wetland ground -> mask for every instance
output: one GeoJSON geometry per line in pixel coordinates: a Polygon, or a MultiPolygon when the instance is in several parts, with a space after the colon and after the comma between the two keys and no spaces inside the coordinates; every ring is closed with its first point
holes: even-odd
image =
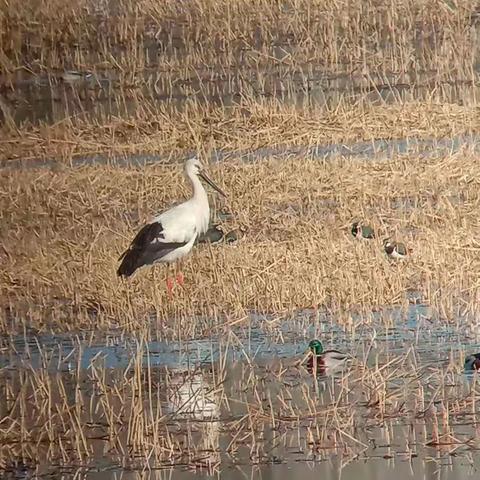
{"type": "Polygon", "coordinates": [[[478,375],[463,372],[465,355],[480,351],[479,287],[479,77],[478,6],[469,0],[284,1],[240,0],[224,3],[208,1],[92,0],[11,0],[0,3],[0,476],[7,478],[164,479],[213,478],[375,478],[443,480],[477,479],[479,467],[478,375]],[[212,195],[212,220],[243,233],[234,245],[199,245],[183,266],[187,283],[168,299],[162,267],[140,272],[128,283],[115,276],[118,257],[141,222],[189,192],[181,174],[181,162],[194,151],[208,160],[210,173],[229,195],[226,201],[212,195]],[[313,337],[355,357],[347,369],[318,380],[296,363],[313,337]],[[380,240],[390,234],[410,249],[406,261],[394,262],[385,257],[380,240]],[[349,233],[353,219],[364,219],[376,229],[378,239],[360,243],[349,233]]]}

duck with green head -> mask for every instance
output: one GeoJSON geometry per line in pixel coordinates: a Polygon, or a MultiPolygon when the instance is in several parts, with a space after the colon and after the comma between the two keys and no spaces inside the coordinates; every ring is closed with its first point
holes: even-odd
{"type": "Polygon", "coordinates": [[[221,243],[231,244],[236,242],[241,237],[243,233],[243,229],[241,228],[229,231],[228,233],[224,233],[222,227],[218,224],[213,224],[206,232],[198,237],[197,243],[209,243],[213,245],[221,243]]]}
{"type": "Polygon", "coordinates": [[[317,339],[311,340],[306,353],[310,353],[306,359],[306,366],[310,374],[314,371],[316,365],[317,374],[322,375],[327,375],[343,366],[351,357],[348,355],[337,350],[324,350],[322,342],[317,339]]]}

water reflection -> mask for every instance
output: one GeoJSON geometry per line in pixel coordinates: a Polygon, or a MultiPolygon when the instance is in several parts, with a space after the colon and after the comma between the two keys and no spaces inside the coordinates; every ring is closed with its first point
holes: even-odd
{"type": "Polygon", "coordinates": [[[19,421],[32,435],[43,431],[44,405],[38,392],[48,391],[49,402],[66,425],[62,442],[69,443],[70,414],[77,415],[74,425],[82,425],[89,453],[84,472],[76,478],[190,478],[193,470],[204,479],[213,474],[230,478],[298,478],[306,476],[328,478],[380,478],[445,479],[453,471],[462,480],[470,477],[471,454],[478,448],[474,403],[476,383],[466,381],[462,370],[464,353],[477,347],[465,345],[465,337],[451,325],[432,321],[438,313],[418,300],[402,311],[394,307],[371,313],[368,323],[360,316],[354,335],[327,315],[316,323],[319,312],[303,311],[272,328],[262,315],[253,315],[248,327],[239,326],[229,335],[182,343],[169,343],[152,339],[148,342],[131,337],[96,339],[88,335],[75,337],[12,338],[0,340],[0,420],[2,427],[13,432],[19,421]],[[318,380],[291,361],[298,355],[301,359],[310,338],[321,337],[326,346],[351,352],[358,360],[358,368],[349,368],[334,377],[318,380]],[[120,464],[135,470],[150,467],[163,468],[143,477],[138,473],[119,469],[120,464]],[[107,464],[108,472],[92,472],[107,464]],[[435,458],[429,463],[419,462],[419,458],[435,458]],[[135,438],[137,452],[127,438],[135,438]],[[28,398],[29,409],[20,408],[28,398]]]}
{"type": "MultiPolygon", "coordinates": [[[[444,460],[433,458],[427,461],[416,458],[409,460],[404,459],[387,461],[375,459],[367,460],[353,460],[344,465],[341,458],[334,455],[330,460],[318,463],[274,464],[253,467],[237,466],[220,473],[212,475],[200,472],[180,472],[173,470],[162,470],[147,472],[115,471],[90,473],[76,478],[87,480],[184,480],[222,478],[233,480],[248,480],[252,479],[271,480],[382,480],[386,478],[390,480],[472,480],[478,477],[479,460],[463,461],[456,459],[444,460]]],[[[66,480],[74,476],[61,476],[66,480]]]]}
{"type": "Polygon", "coordinates": [[[94,121],[115,116],[127,117],[142,109],[146,101],[153,107],[167,106],[180,111],[190,103],[230,107],[246,97],[259,100],[273,98],[287,105],[299,108],[324,107],[332,108],[349,102],[354,104],[361,100],[370,104],[380,104],[432,99],[433,92],[447,102],[468,104],[475,102],[480,90],[474,82],[459,78],[447,82],[432,80],[431,72],[418,73],[414,72],[405,73],[401,81],[394,75],[371,72],[367,75],[338,73],[330,74],[324,72],[318,67],[314,67],[307,78],[302,70],[279,72],[274,69],[244,72],[233,71],[212,80],[210,72],[197,71],[196,75],[172,80],[154,69],[148,69],[133,78],[126,78],[114,71],[96,72],[54,72],[39,77],[21,69],[8,76],[0,76],[0,85],[4,107],[17,124],[24,121],[54,123],[69,117],[81,117],[94,121]]]}
{"type": "Polygon", "coordinates": [[[173,374],[167,384],[168,399],[167,402],[168,407],[167,411],[177,417],[199,420],[212,419],[218,419],[220,411],[215,394],[206,376],[201,372],[196,372],[182,371],[173,374]]]}

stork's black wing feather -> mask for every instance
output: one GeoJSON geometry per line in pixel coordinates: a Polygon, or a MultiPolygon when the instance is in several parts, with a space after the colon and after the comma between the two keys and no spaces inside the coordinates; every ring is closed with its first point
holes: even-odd
{"type": "Polygon", "coordinates": [[[153,222],[146,225],[137,233],[130,246],[118,259],[122,261],[117,271],[117,275],[128,277],[134,273],[137,269],[143,266],[152,264],[171,252],[185,245],[188,242],[167,242],[163,241],[165,237],[163,231],[163,225],[159,222],[153,222]]]}

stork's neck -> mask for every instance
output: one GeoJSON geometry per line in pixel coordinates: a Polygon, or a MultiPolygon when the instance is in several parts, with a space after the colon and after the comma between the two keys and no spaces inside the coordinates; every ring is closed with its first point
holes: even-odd
{"type": "Polygon", "coordinates": [[[198,176],[192,173],[189,173],[188,176],[191,182],[193,190],[193,199],[199,202],[199,203],[203,203],[206,202],[208,206],[208,199],[207,194],[198,176]]]}
{"type": "Polygon", "coordinates": [[[197,231],[199,235],[206,232],[208,228],[210,216],[210,211],[207,193],[206,192],[198,176],[190,172],[187,174],[191,182],[193,189],[193,195],[191,200],[195,206],[196,213],[197,219],[197,231]]]}

